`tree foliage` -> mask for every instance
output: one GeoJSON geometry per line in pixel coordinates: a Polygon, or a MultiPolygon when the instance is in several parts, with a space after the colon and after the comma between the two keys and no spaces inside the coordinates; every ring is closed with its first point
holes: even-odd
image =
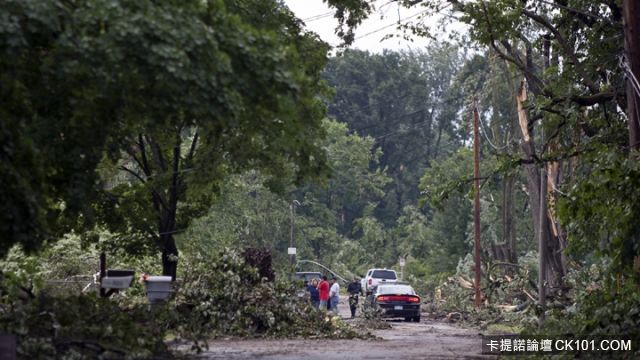
{"type": "Polygon", "coordinates": [[[375,138],[375,147],[381,148],[380,165],[385,168],[393,181],[385,187],[385,195],[375,214],[386,226],[391,227],[405,206],[415,204],[419,196],[418,181],[431,161],[450,152],[460,139],[459,129],[455,125],[458,119],[456,115],[460,105],[451,86],[461,58],[458,48],[445,44],[431,46],[421,51],[399,53],[388,51],[378,54],[351,50],[334,59],[328,64],[325,76],[329,84],[335,88],[336,94],[329,106],[329,114],[339,120],[347,123],[352,131],[375,138]]]}
{"type": "Polygon", "coordinates": [[[3,127],[2,184],[12,191],[3,191],[2,254],[14,243],[23,243],[26,250],[34,250],[43,239],[65,231],[91,228],[96,223],[124,236],[120,244],[134,251],[162,251],[166,273],[175,275],[173,232],[186,227],[190,219],[205,211],[225,174],[260,167],[265,175],[299,181],[305,177],[322,176],[326,171],[324,153],[314,142],[323,136],[320,122],[324,114],[325,87],[319,76],[326,59],[327,46],[302,28],[300,22],[279,1],[204,1],[174,2],[132,1],[65,2],[9,1],[2,8],[2,97],[3,127]],[[125,177],[101,179],[95,170],[102,161],[103,174],[112,174],[106,161],[127,173],[125,177]],[[101,180],[109,180],[103,193],[101,180]]]}
{"type": "MultiPolygon", "coordinates": [[[[602,302],[594,302],[582,296],[573,297],[584,304],[572,324],[589,333],[596,333],[612,324],[625,328],[619,309],[626,309],[626,301],[634,299],[637,292],[631,291],[638,278],[637,260],[639,255],[636,220],[638,213],[633,180],[637,161],[637,127],[633,110],[626,117],[623,111],[634,94],[626,80],[631,75],[627,65],[634,59],[625,59],[624,40],[632,44],[633,34],[623,32],[624,10],[620,1],[529,1],[507,0],[471,1],[449,0],[401,1],[404,7],[421,7],[429,16],[444,12],[449,18],[467,25],[469,40],[487,50],[491,60],[478,62],[471,75],[482,83],[483,71],[495,69],[496,57],[509,64],[509,69],[498,71],[511,76],[495,84],[496,76],[486,77],[487,83],[495,82],[491,87],[475,87],[480,93],[481,107],[492,110],[484,115],[491,117],[490,131],[482,130],[487,135],[491,134],[498,154],[501,147],[511,148],[509,144],[501,141],[514,125],[495,119],[513,117],[513,105],[500,99],[515,97],[512,74],[525,79],[529,97],[524,107],[520,127],[523,137],[519,140],[521,154],[514,148],[504,152],[498,168],[505,171],[505,182],[519,165],[525,170],[525,190],[529,198],[524,204],[531,206],[536,232],[554,256],[554,279],[546,279],[557,285],[564,281],[563,276],[599,260],[606,264],[609,275],[598,280],[604,292],[625,295],[619,307],[611,296],[602,302]],[[540,197],[540,169],[548,172],[548,192],[540,197]],[[537,208],[541,197],[549,208],[544,223],[537,208]],[[599,324],[588,323],[586,316],[597,309],[599,324]],[[610,305],[618,309],[607,313],[604,309],[610,305]],[[500,98],[497,94],[513,94],[500,98]]],[[[339,4],[348,8],[350,15],[358,14],[357,24],[369,15],[359,11],[355,8],[364,8],[361,3],[345,1],[339,4]]],[[[423,22],[404,27],[419,35],[432,34],[435,29],[425,27],[423,22]]],[[[345,37],[347,44],[354,39],[345,37]]]]}
{"type": "Polygon", "coordinates": [[[226,179],[215,202],[205,216],[195,221],[184,235],[180,235],[180,246],[186,246],[187,241],[192,241],[205,249],[215,251],[225,247],[263,247],[271,250],[276,264],[287,263],[286,251],[291,239],[291,225],[294,225],[294,239],[299,259],[313,259],[321,261],[339,261],[336,253],[352,234],[355,221],[363,216],[370,203],[377,203],[383,194],[383,188],[389,181],[384,170],[377,167],[373,171],[369,168],[377,165],[381,152],[373,148],[374,139],[349,133],[346,125],[333,120],[325,119],[322,124],[327,137],[317,143],[325,151],[332,174],[331,178],[324,183],[306,182],[296,187],[290,186],[283,195],[272,192],[266,185],[268,177],[257,171],[250,171],[240,175],[231,176],[226,179]],[[291,200],[297,200],[300,205],[293,205],[291,200]],[[297,206],[293,212],[290,206],[297,206]]]}

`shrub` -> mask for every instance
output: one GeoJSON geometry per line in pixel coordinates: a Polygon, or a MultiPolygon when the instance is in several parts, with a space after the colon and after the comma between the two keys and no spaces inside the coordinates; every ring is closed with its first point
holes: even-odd
{"type": "Polygon", "coordinates": [[[0,281],[0,332],[17,336],[18,356],[22,359],[82,359],[93,358],[116,359],[159,359],[172,357],[163,343],[165,328],[159,325],[163,320],[151,318],[145,307],[122,308],[117,304],[107,299],[98,298],[96,294],[74,295],[63,297],[52,296],[43,292],[35,294],[24,291],[21,286],[11,274],[6,274],[0,281]]]}
{"type": "Polygon", "coordinates": [[[207,338],[225,336],[258,337],[315,337],[352,338],[359,335],[343,322],[332,319],[324,313],[314,308],[304,299],[297,296],[299,289],[291,282],[278,280],[270,282],[260,277],[257,269],[246,264],[242,256],[234,251],[226,250],[212,256],[199,253],[183,255],[183,263],[191,270],[184,276],[184,280],[177,292],[173,304],[177,318],[176,327],[181,336],[193,342],[197,348],[201,347],[207,338]]]}

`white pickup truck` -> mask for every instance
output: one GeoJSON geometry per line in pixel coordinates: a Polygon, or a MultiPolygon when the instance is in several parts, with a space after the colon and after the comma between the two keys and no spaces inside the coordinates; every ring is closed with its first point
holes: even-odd
{"type": "Polygon", "coordinates": [[[365,295],[371,294],[373,288],[380,283],[394,283],[398,282],[398,278],[396,273],[394,270],[374,268],[375,269],[369,269],[365,277],[361,281],[361,288],[365,295]]]}

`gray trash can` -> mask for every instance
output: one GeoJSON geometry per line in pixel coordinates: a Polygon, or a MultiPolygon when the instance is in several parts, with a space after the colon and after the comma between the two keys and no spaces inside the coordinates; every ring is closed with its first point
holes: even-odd
{"type": "Polygon", "coordinates": [[[154,304],[161,303],[165,301],[170,295],[172,291],[171,287],[172,283],[172,278],[169,276],[148,276],[145,280],[145,287],[147,296],[149,303],[154,304]]]}

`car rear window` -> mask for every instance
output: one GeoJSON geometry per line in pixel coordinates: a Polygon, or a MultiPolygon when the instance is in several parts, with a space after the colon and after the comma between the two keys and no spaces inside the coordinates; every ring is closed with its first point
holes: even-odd
{"type": "Polygon", "coordinates": [[[311,273],[313,274],[305,274],[304,276],[306,281],[309,281],[313,279],[319,279],[321,276],[321,274],[317,274],[311,273]]]}
{"type": "Polygon", "coordinates": [[[407,285],[395,285],[391,286],[379,286],[378,290],[378,294],[388,294],[409,295],[414,295],[416,294],[412,287],[407,285]]]}
{"type": "Polygon", "coordinates": [[[315,278],[319,278],[323,275],[321,273],[311,272],[299,272],[294,275],[299,279],[302,279],[306,281],[308,281],[315,278]]]}
{"type": "Polygon", "coordinates": [[[375,270],[371,276],[371,277],[381,279],[394,280],[397,278],[395,272],[388,270],[375,270]]]}

